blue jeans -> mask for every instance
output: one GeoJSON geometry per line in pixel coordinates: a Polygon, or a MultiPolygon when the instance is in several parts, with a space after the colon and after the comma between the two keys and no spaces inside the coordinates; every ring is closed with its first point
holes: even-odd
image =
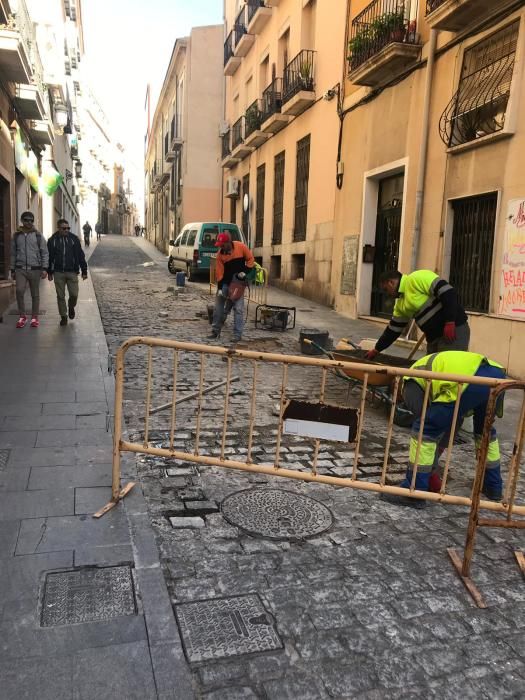
{"type": "Polygon", "coordinates": [[[228,299],[228,284],[222,284],[222,296],[217,293],[215,304],[212,326],[214,332],[220,334],[222,326],[232,309],[234,313],[234,337],[240,339],[244,328],[244,296],[234,302],[228,299]]]}

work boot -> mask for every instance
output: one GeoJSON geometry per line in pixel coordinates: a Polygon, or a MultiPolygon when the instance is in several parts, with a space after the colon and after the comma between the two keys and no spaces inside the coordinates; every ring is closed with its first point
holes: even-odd
{"type": "Polygon", "coordinates": [[[483,495],[489,500],[496,502],[501,502],[502,498],[502,489],[492,488],[488,486],[484,486],[482,490],[483,495]]]}
{"type": "Polygon", "coordinates": [[[237,344],[237,343],[241,342],[242,338],[242,336],[238,335],[234,335],[232,340],[233,344],[237,344]]]}
{"type": "Polygon", "coordinates": [[[75,309],[73,306],[69,305],[68,309],[68,313],[69,319],[74,319],[75,317],[75,309]]]}
{"type": "Polygon", "coordinates": [[[398,506],[409,507],[416,509],[424,509],[426,506],[426,501],[418,499],[405,496],[383,493],[380,494],[380,499],[384,501],[398,506]]]}
{"type": "Polygon", "coordinates": [[[209,339],[219,339],[220,337],[220,332],[219,332],[212,330],[210,334],[206,337],[209,339]]]}
{"type": "Polygon", "coordinates": [[[16,324],[16,328],[24,328],[27,322],[27,318],[25,315],[21,315],[18,320],[16,324]]]}
{"type": "Polygon", "coordinates": [[[67,316],[62,316],[60,322],[60,326],[66,326],[68,322],[67,316]]]}

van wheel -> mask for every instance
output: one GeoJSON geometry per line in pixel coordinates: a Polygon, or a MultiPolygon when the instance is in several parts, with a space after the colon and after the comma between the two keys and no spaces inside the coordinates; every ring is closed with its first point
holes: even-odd
{"type": "Polygon", "coordinates": [[[175,266],[175,262],[172,256],[170,256],[168,262],[168,268],[170,273],[172,274],[176,274],[177,270],[175,266]]]}
{"type": "Polygon", "coordinates": [[[186,277],[188,282],[192,282],[195,281],[195,276],[193,272],[192,274],[192,270],[191,265],[188,264],[187,266],[186,273],[186,277]]]}

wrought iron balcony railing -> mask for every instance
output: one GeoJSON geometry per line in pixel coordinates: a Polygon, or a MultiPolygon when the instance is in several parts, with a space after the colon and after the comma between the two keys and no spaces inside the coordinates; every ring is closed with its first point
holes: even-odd
{"type": "Polygon", "coordinates": [[[234,47],[237,46],[243,35],[247,33],[247,23],[248,23],[246,18],[247,14],[247,9],[245,5],[240,11],[235,21],[234,26],[234,47]]]}
{"type": "Polygon", "coordinates": [[[265,7],[265,3],[264,0],[247,0],[247,23],[249,24],[252,19],[260,7],[265,7]]]}
{"type": "Polygon", "coordinates": [[[234,55],[234,31],[232,30],[229,34],[224,44],[224,67],[228,62],[234,55]]]}
{"type": "Polygon", "coordinates": [[[230,130],[229,130],[223,134],[221,138],[221,146],[222,160],[231,154],[230,139],[230,130]]]}
{"type": "Polygon", "coordinates": [[[43,96],[45,89],[43,78],[44,72],[37,45],[34,25],[31,19],[26,5],[25,0],[18,0],[17,8],[13,15],[8,18],[7,27],[10,29],[15,29],[19,32],[23,44],[30,59],[32,70],[32,78],[33,84],[37,86],[43,96]]]}
{"type": "Polygon", "coordinates": [[[261,112],[259,106],[259,100],[255,100],[247,109],[245,115],[245,138],[247,138],[255,131],[259,130],[262,122],[262,117],[261,112]]]}
{"type": "Polygon", "coordinates": [[[275,78],[263,92],[262,96],[261,121],[265,121],[275,114],[281,112],[282,102],[282,78],[275,78]]]}
{"type": "Polygon", "coordinates": [[[415,4],[415,0],[374,0],[352,21],[351,34],[348,46],[348,56],[350,71],[354,70],[391,43],[409,43],[413,44],[417,43],[416,20],[412,19],[411,6],[415,4]]]}
{"type": "Polygon", "coordinates": [[[447,1],[445,0],[427,0],[426,3],[426,15],[430,14],[431,13],[447,1]]]}
{"type": "Polygon", "coordinates": [[[315,51],[309,50],[302,50],[293,60],[289,62],[284,71],[283,80],[283,102],[286,102],[299,92],[303,90],[310,91],[314,91],[314,67],[315,51]]]}
{"type": "Polygon", "coordinates": [[[182,115],[178,114],[172,116],[170,128],[170,144],[176,138],[182,139],[182,115]]]}
{"type": "Polygon", "coordinates": [[[244,116],[241,116],[233,125],[231,130],[232,132],[232,142],[231,144],[233,152],[237,146],[241,145],[244,141],[244,116]]]}

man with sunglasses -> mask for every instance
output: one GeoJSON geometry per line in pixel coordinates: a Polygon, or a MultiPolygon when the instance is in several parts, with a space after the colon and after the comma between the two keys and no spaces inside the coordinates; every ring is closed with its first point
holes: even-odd
{"type": "Polygon", "coordinates": [[[34,328],[39,327],[39,292],[40,280],[46,277],[46,269],[48,265],[48,251],[44,237],[34,226],[34,214],[30,211],[24,211],[21,216],[21,225],[14,234],[11,247],[11,274],[16,283],[16,294],[19,316],[16,326],[18,328],[24,328],[27,322],[24,298],[26,289],[29,284],[32,301],[31,321],[30,326],[34,328]]]}
{"type": "Polygon", "coordinates": [[[48,276],[49,282],[54,280],[59,313],[61,317],[60,326],[67,326],[68,319],[74,319],[79,290],[78,281],[78,275],[81,270],[83,280],[87,280],[87,263],[78,237],[71,233],[69,224],[64,218],[57,221],[58,229],[48,241],[49,259],[48,276]],[[67,288],[69,296],[67,306],[65,294],[67,288]]]}

